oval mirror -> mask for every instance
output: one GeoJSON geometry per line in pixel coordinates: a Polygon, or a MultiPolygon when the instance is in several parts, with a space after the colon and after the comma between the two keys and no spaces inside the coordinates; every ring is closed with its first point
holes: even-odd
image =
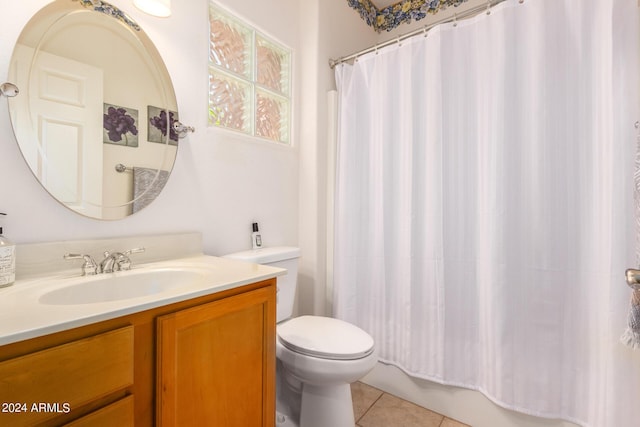
{"type": "Polygon", "coordinates": [[[118,8],[99,0],[55,0],[42,9],[27,23],[16,44],[10,64],[9,80],[19,88],[18,95],[9,99],[9,109],[14,132],[24,158],[37,179],[54,198],[79,214],[98,219],[120,219],[138,211],[150,203],[164,187],[174,163],[177,152],[178,137],[173,130],[173,122],[178,120],[176,98],[168,72],[155,46],[135,22],[118,8]]]}

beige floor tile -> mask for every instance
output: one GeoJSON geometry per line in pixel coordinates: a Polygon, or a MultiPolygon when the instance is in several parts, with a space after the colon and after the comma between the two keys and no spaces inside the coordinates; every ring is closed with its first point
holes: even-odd
{"type": "Polygon", "coordinates": [[[353,403],[355,420],[358,421],[383,393],[382,391],[361,382],[356,382],[351,385],[352,399],[353,403]]]}
{"type": "Polygon", "coordinates": [[[443,416],[406,401],[385,393],[376,402],[371,408],[357,423],[363,427],[387,427],[391,426],[398,427],[439,427],[443,420],[443,416]]]}
{"type": "Polygon", "coordinates": [[[445,418],[440,427],[471,427],[467,425],[457,421],[447,418],[445,418]]]}

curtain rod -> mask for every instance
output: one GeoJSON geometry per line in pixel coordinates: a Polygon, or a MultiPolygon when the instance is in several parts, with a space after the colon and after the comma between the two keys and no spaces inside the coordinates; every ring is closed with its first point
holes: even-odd
{"type": "MultiPolygon", "coordinates": [[[[356,58],[365,54],[376,50],[402,41],[419,34],[422,34],[436,26],[445,23],[454,22],[459,19],[469,18],[475,16],[484,11],[490,14],[490,9],[500,3],[507,0],[488,0],[486,4],[468,9],[458,14],[455,14],[451,17],[440,19],[424,26],[423,27],[399,36],[395,38],[362,50],[360,51],[338,59],[337,60],[329,59],[329,65],[331,69],[340,64],[356,58]]],[[[519,3],[524,3],[524,0],[519,0],[519,3]]]]}

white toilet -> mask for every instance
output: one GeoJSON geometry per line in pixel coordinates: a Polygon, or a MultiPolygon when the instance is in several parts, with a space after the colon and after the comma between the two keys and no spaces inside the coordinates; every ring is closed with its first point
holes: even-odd
{"type": "Polygon", "coordinates": [[[278,407],[288,407],[292,419],[279,414],[276,426],[295,426],[299,414],[299,427],[351,427],[355,426],[350,387],[350,383],[357,381],[372,369],[377,361],[377,354],[372,337],[360,328],[341,320],[318,316],[304,316],[292,318],[300,250],[293,247],[273,247],[234,253],[226,257],[288,269],[287,275],[278,277],[276,355],[282,367],[278,373],[278,386],[290,390],[278,390],[278,407]]]}

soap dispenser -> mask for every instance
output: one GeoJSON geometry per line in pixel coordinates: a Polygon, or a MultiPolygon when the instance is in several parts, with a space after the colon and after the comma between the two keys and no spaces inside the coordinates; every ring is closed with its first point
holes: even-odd
{"type": "Polygon", "coordinates": [[[258,249],[262,247],[262,243],[261,236],[259,232],[259,230],[258,223],[253,223],[252,225],[252,229],[253,231],[251,237],[252,235],[252,248],[254,249],[258,249]]]}
{"type": "MultiPolygon", "coordinates": [[[[15,244],[5,237],[3,235],[3,230],[0,226],[0,287],[6,287],[12,285],[15,280],[15,244]]],[[[0,212],[0,215],[7,215],[0,212]]]]}

